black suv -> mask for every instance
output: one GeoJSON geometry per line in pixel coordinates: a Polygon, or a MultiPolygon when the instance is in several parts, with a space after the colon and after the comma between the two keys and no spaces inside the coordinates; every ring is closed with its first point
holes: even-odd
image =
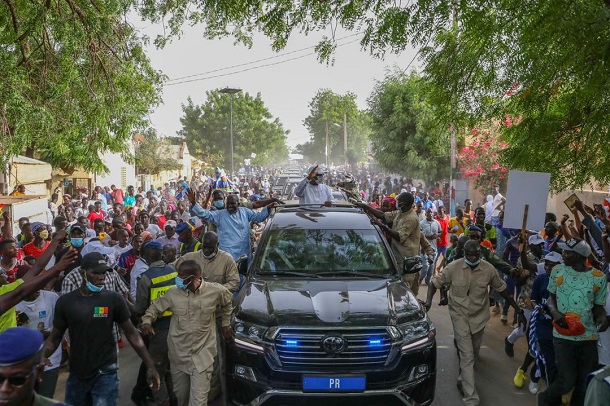
{"type": "Polygon", "coordinates": [[[351,405],[427,405],[432,403],[435,391],[436,363],[435,329],[421,305],[403,282],[389,246],[382,233],[361,210],[353,207],[288,206],[278,210],[268,223],[262,236],[255,256],[247,268],[247,281],[236,298],[232,324],[236,333],[235,338],[227,347],[227,393],[231,405],[308,405],[335,404],[346,401],[351,405]]]}

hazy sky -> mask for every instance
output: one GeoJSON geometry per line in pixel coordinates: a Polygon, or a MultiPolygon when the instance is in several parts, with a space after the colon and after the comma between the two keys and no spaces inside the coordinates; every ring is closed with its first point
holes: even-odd
{"type": "MultiPolygon", "coordinates": [[[[318,62],[313,48],[317,43],[322,34],[306,36],[296,33],[290,39],[286,49],[278,53],[271,51],[270,40],[261,35],[257,36],[251,49],[241,45],[234,45],[232,38],[209,41],[203,38],[201,27],[185,27],[184,34],[159,51],[152,44],[147,51],[154,67],[173,79],[212,71],[216,71],[184,80],[204,79],[176,85],[165,84],[163,92],[164,104],[158,107],[150,117],[152,125],[160,134],[172,136],[181,128],[180,119],[182,112],[181,106],[189,95],[197,105],[205,102],[205,91],[217,88],[235,87],[252,94],[261,93],[262,99],[274,117],[278,117],[286,129],[290,130],[287,143],[291,146],[309,141],[309,135],[302,122],[309,114],[308,104],[319,88],[328,88],[338,93],[353,92],[358,96],[357,101],[360,108],[366,108],[366,100],[374,87],[375,81],[383,78],[387,69],[397,66],[404,70],[414,58],[415,51],[409,50],[399,55],[389,55],[383,60],[375,59],[360,48],[359,41],[362,35],[354,36],[353,31],[336,34],[340,45],[336,51],[334,65],[330,66],[318,62]],[[273,58],[253,64],[246,64],[263,58],[273,58]],[[267,64],[276,64],[258,69],[251,68],[267,64]],[[246,65],[229,69],[231,65],[246,65]],[[252,69],[241,73],[234,73],[246,69],[252,69]]],[[[143,33],[154,39],[161,27],[134,21],[134,25],[143,33]]],[[[410,67],[417,67],[417,60],[410,67]]]]}

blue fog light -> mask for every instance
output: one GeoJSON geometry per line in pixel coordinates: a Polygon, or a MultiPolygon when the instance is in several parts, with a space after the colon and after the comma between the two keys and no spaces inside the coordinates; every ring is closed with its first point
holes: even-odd
{"type": "Polygon", "coordinates": [[[381,339],[372,339],[370,340],[369,341],[369,346],[372,347],[376,347],[381,346],[381,339]]]}

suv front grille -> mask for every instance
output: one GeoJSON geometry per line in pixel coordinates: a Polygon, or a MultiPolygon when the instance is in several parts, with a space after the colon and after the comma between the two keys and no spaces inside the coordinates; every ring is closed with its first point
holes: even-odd
{"type": "Polygon", "coordinates": [[[392,340],[386,328],[356,329],[340,329],[331,332],[325,330],[282,328],[276,336],[275,343],[277,352],[282,365],[289,368],[312,367],[319,369],[342,367],[359,368],[357,367],[374,368],[384,366],[392,347],[392,340]],[[336,352],[324,346],[323,341],[329,337],[336,342],[343,338],[346,347],[336,352]]]}

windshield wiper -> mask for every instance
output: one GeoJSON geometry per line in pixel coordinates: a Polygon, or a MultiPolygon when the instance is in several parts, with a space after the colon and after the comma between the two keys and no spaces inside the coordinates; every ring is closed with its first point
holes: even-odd
{"type": "Polygon", "coordinates": [[[299,276],[313,278],[319,278],[321,277],[316,274],[308,273],[304,272],[286,271],[257,271],[257,274],[267,276],[299,276]]]}
{"type": "Polygon", "coordinates": [[[369,272],[355,271],[343,270],[339,270],[337,271],[332,271],[318,272],[317,275],[347,275],[365,277],[377,279],[385,279],[389,277],[387,276],[369,272]]]}

